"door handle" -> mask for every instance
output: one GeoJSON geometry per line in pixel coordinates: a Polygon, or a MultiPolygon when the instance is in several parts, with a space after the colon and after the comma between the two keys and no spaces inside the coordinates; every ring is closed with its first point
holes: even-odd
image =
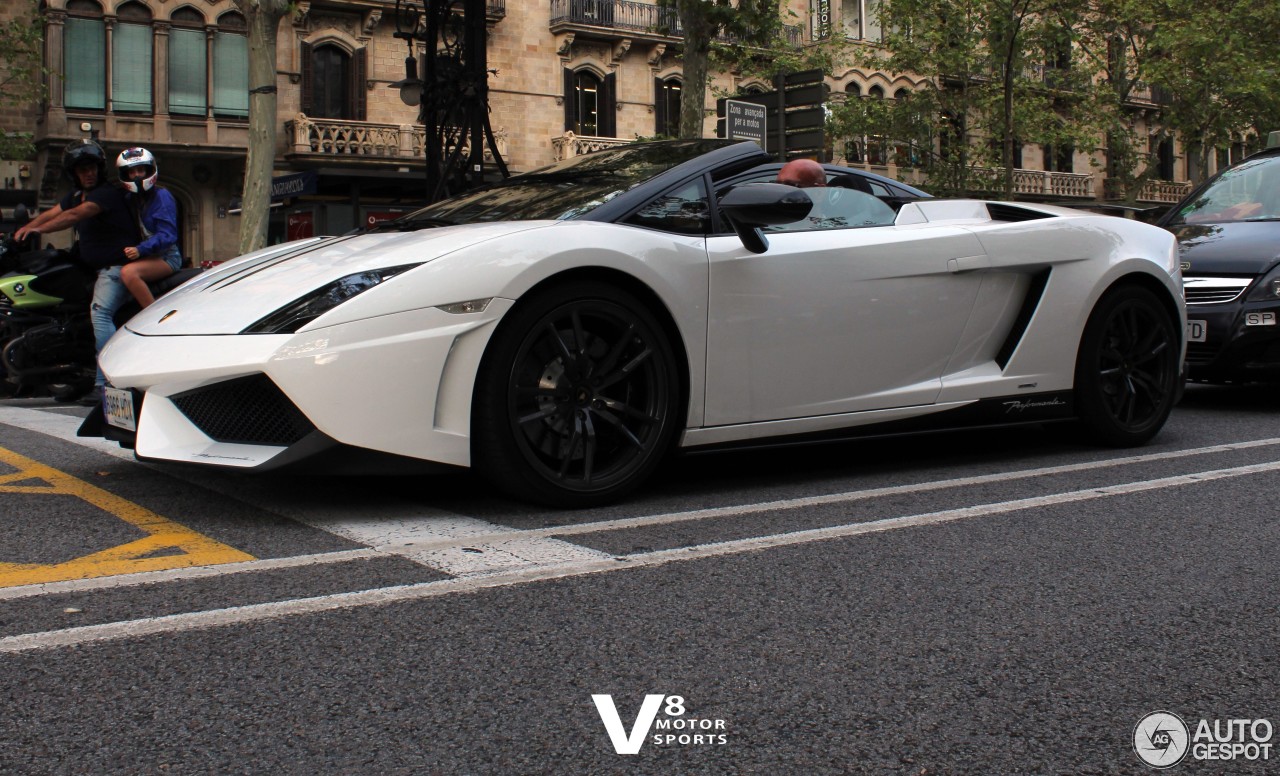
{"type": "Polygon", "coordinates": [[[948,270],[952,273],[959,273],[977,270],[990,267],[990,260],[988,256],[984,255],[954,258],[948,260],[948,270]]]}

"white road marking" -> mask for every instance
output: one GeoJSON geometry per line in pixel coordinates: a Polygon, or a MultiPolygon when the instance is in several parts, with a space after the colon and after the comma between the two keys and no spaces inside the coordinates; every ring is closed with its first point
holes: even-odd
{"type": "Polygon", "coordinates": [[[415,600],[603,572],[658,566],[673,562],[719,557],[911,527],[941,524],[977,517],[1001,514],[1126,495],[1217,480],[1280,471],[1280,460],[1266,463],[1220,469],[1076,491],[865,522],[651,552],[609,559],[587,560],[417,584],[374,589],[323,596],[12,636],[0,639],[0,653],[14,653],[248,623],[296,615],[415,600]]]}
{"type": "Polygon", "coordinates": [[[308,519],[309,524],[372,547],[380,552],[401,555],[427,566],[459,577],[534,566],[603,559],[611,557],[606,553],[520,530],[502,527],[479,519],[443,515],[393,519],[372,518],[358,520],[328,519],[308,519]]]}

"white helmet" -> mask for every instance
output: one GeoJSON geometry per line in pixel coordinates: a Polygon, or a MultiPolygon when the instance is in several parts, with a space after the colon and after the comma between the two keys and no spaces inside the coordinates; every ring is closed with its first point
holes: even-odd
{"type": "Polygon", "coordinates": [[[155,186],[158,176],[158,166],[154,157],[147,149],[140,147],[131,147],[123,151],[119,156],[116,163],[120,179],[127,190],[136,193],[140,193],[151,190],[155,186]],[[147,176],[139,180],[129,178],[128,170],[141,166],[149,169],[147,176]]]}

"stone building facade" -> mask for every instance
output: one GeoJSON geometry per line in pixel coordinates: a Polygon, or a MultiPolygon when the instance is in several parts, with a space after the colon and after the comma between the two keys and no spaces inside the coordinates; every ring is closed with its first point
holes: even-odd
{"type": "MultiPolygon", "coordinates": [[[[48,101],[38,106],[0,106],[0,129],[33,129],[39,150],[37,159],[0,163],[0,171],[47,207],[62,193],[61,150],[70,140],[93,135],[113,154],[132,144],[149,147],[161,162],[161,182],[175,194],[181,208],[182,251],[195,262],[229,259],[236,253],[239,236],[238,202],[248,139],[248,89],[247,60],[246,24],[233,0],[44,0],[45,65],[51,73],[48,101]],[[27,164],[26,176],[18,178],[17,164],[27,164]]],[[[416,108],[403,103],[391,83],[405,77],[406,40],[396,38],[395,0],[298,0],[295,12],[280,21],[277,49],[277,189],[270,233],[272,242],[307,234],[340,233],[411,208],[424,196],[423,139],[416,108]]],[[[683,85],[672,21],[655,3],[614,0],[488,0],[486,13],[491,119],[500,153],[514,173],[603,146],[674,132],[683,85]]],[[[1017,175],[1022,193],[1091,198],[1102,192],[1098,174],[1085,157],[1051,165],[1028,147],[1017,175]]],[[[827,78],[834,99],[893,94],[919,85],[909,77],[845,68],[827,78]]],[[[841,143],[832,146],[832,158],[894,176],[902,172],[870,143],[841,143]]],[[[789,31],[798,45],[820,32],[810,0],[785,0],[802,25],[789,31]]],[[[848,0],[837,10],[834,22],[852,38],[874,33],[843,18],[854,5],[865,20],[872,0],[848,0]]],[[[708,89],[707,106],[713,108],[715,94],[768,85],[743,82],[733,73],[720,73],[708,89]]],[[[1172,202],[1185,188],[1185,170],[1178,170],[1154,199],[1172,202]]],[[[23,10],[21,3],[4,3],[0,20],[23,10]]],[[[708,110],[705,135],[714,133],[714,115],[708,110]]]]}

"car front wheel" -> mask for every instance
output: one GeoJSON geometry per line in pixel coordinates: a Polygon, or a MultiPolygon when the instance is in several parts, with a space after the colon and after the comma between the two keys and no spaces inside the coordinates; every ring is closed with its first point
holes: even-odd
{"type": "Polygon", "coordinates": [[[513,309],[495,333],[478,372],[472,419],[472,464],[500,488],[514,497],[558,507],[589,507],[616,500],[642,483],[660,462],[678,429],[681,391],[674,354],[667,337],[654,315],[633,295],[600,283],[578,282],[536,293],[513,309]]]}
{"type": "Polygon", "coordinates": [[[1153,292],[1139,286],[1125,285],[1113,289],[1103,296],[1089,317],[1080,345],[1075,372],[1075,389],[1078,414],[1087,431],[1097,441],[1114,446],[1138,446],[1150,440],[1163,426],[1176,400],[1181,381],[1179,365],[1180,340],[1171,316],[1153,292]]]}

